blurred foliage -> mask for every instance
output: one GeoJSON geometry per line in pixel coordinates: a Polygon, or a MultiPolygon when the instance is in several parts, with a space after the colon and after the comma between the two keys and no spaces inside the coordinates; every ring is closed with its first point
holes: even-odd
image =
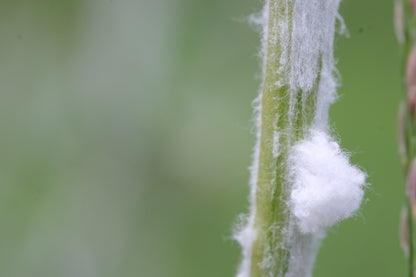
{"type": "MultiPolygon", "coordinates": [[[[257,94],[260,70],[258,64],[259,37],[246,22],[247,15],[260,10],[260,1],[238,0],[223,1],[217,0],[59,0],[1,0],[0,5],[0,126],[2,133],[0,137],[0,276],[101,276],[233,276],[239,261],[240,249],[231,238],[233,223],[247,208],[248,174],[254,137],[251,133],[251,102],[257,94]]],[[[315,276],[404,276],[405,263],[398,241],[398,217],[404,194],[404,181],[401,175],[395,135],[396,109],[400,96],[399,58],[392,27],[393,4],[390,0],[372,1],[345,0],[340,9],[350,31],[350,38],[337,37],[338,70],[342,76],[341,98],[331,110],[334,129],[346,149],[352,150],[352,160],[368,171],[372,185],[367,192],[367,201],[359,215],[330,231],[318,257],[315,276]]]]}

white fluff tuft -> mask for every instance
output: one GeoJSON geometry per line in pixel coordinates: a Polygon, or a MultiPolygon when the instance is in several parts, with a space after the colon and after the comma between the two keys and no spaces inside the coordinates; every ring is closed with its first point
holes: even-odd
{"type": "Polygon", "coordinates": [[[239,221],[234,235],[234,239],[239,242],[239,244],[243,246],[243,260],[239,267],[239,271],[236,277],[249,277],[250,268],[251,264],[251,255],[253,242],[255,241],[256,235],[255,231],[253,229],[254,218],[250,214],[249,218],[243,215],[240,215],[239,221]]]}
{"type": "Polygon", "coordinates": [[[342,152],[337,142],[333,141],[328,135],[320,131],[312,131],[310,138],[298,142],[291,150],[289,157],[289,164],[288,168],[290,177],[293,181],[293,186],[290,194],[289,205],[300,231],[305,234],[320,232],[336,223],[353,215],[359,208],[364,194],[363,189],[365,185],[366,174],[356,167],[350,164],[347,155],[342,152]]]}

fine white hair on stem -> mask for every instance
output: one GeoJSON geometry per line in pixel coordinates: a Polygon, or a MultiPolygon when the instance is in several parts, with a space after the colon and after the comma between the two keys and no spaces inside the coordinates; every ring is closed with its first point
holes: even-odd
{"type": "MultiPolygon", "coordinates": [[[[241,216],[234,234],[234,239],[237,240],[242,247],[242,251],[243,259],[240,265],[237,277],[249,277],[251,263],[252,249],[253,244],[256,238],[256,233],[254,229],[255,214],[256,209],[255,205],[256,201],[257,180],[258,176],[258,169],[260,150],[260,132],[256,131],[256,143],[254,148],[252,165],[250,167],[250,194],[249,198],[250,204],[250,214],[247,216],[241,216]]],[[[253,102],[256,129],[260,131],[261,121],[261,91],[258,97],[253,102]]]]}
{"type": "Polygon", "coordinates": [[[346,33],[345,23],[337,12],[341,0],[266,0],[261,13],[251,17],[251,21],[262,26],[262,58],[263,82],[258,96],[255,101],[256,124],[257,130],[250,181],[250,212],[234,236],[243,248],[243,258],[236,277],[249,277],[252,268],[253,245],[266,232],[255,227],[256,217],[256,193],[258,193],[259,167],[275,168],[271,175],[269,185],[272,198],[276,191],[281,191],[281,197],[273,201],[284,201],[284,226],[272,222],[267,226],[262,225],[268,234],[269,244],[265,244],[262,259],[255,264],[263,271],[263,276],[286,277],[311,277],[317,249],[325,234],[325,230],[343,219],[350,217],[359,209],[364,193],[366,174],[357,167],[350,164],[348,157],[330,135],[328,121],[329,107],[337,99],[336,88],[338,84],[333,54],[336,20],[340,32],[346,33]],[[269,137],[262,137],[262,101],[264,90],[285,92],[271,99],[276,102],[276,106],[269,111],[276,112],[272,121],[267,113],[266,118],[273,127],[269,137]],[[261,143],[266,144],[271,153],[271,159],[264,163],[260,161],[260,153],[261,143]],[[276,260],[288,256],[287,266],[282,267],[276,260]],[[266,76],[274,81],[266,86],[266,76]],[[269,18],[271,13],[278,14],[275,18],[269,18]]]}
{"type": "MultiPolygon", "coordinates": [[[[246,217],[240,217],[240,222],[234,234],[234,239],[237,240],[242,247],[242,254],[243,258],[236,277],[249,277],[249,274],[251,265],[252,247],[256,237],[256,233],[254,229],[254,225],[256,209],[256,195],[258,172],[260,150],[261,122],[261,106],[263,83],[259,90],[259,95],[253,102],[254,113],[256,132],[256,142],[253,153],[253,161],[250,167],[250,194],[249,198],[250,206],[250,214],[246,217]]],[[[265,75],[265,63],[264,58],[266,54],[268,30],[268,14],[269,0],[265,0],[265,3],[261,12],[250,16],[250,22],[253,24],[261,27],[261,40],[262,48],[261,46],[260,56],[262,59],[262,74],[265,75]]]]}
{"type": "MultiPolygon", "coordinates": [[[[337,82],[334,76],[335,65],[333,54],[333,45],[335,30],[335,20],[340,17],[338,13],[338,7],[341,0],[297,0],[294,2],[293,15],[293,23],[291,39],[290,70],[287,74],[289,77],[289,84],[293,99],[298,91],[302,91],[302,100],[307,99],[308,94],[312,93],[314,86],[319,78],[317,101],[316,99],[315,118],[314,123],[322,129],[326,129],[328,125],[328,114],[329,106],[336,100],[336,90],[337,82]]],[[[291,110],[296,109],[292,105],[291,110]]],[[[303,107],[305,103],[303,100],[303,107]]]]}

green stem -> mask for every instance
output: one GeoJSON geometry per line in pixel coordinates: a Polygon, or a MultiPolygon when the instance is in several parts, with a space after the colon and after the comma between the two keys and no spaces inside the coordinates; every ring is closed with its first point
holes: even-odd
{"type": "Polygon", "coordinates": [[[257,236],[254,242],[252,252],[250,277],[260,277],[272,274],[277,277],[284,276],[289,266],[290,252],[280,246],[285,244],[283,233],[287,227],[290,214],[287,208],[287,189],[288,185],[285,179],[285,164],[288,158],[288,151],[293,143],[304,137],[305,131],[311,123],[315,109],[318,78],[315,87],[312,92],[308,94],[307,99],[302,99],[302,91],[294,92],[296,94],[295,113],[294,118],[289,118],[290,96],[290,90],[288,86],[277,86],[276,83],[284,83],[283,77],[277,72],[280,67],[281,45],[278,40],[279,34],[278,20],[282,18],[288,14],[289,30],[291,29],[291,15],[294,1],[270,0],[269,5],[269,15],[266,51],[264,59],[265,70],[261,104],[260,146],[256,198],[256,210],[254,226],[257,236]],[[279,142],[279,154],[277,158],[273,155],[273,150],[276,130],[280,133],[279,142]],[[273,268],[268,268],[262,265],[265,261],[265,257],[272,257],[273,268]],[[306,105],[301,104],[305,101],[306,105]]]}

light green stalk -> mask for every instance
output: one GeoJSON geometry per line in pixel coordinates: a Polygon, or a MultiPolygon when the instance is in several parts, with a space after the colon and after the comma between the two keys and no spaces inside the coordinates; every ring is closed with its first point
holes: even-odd
{"type": "MultiPolygon", "coordinates": [[[[291,16],[294,1],[274,0],[269,0],[268,31],[266,42],[266,48],[264,60],[264,80],[261,100],[260,152],[259,157],[257,188],[255,198],[255,206],[256,210],[254,224],[254,229],[257,235],[253,245],[251,264],[250,277],[277,276],[284,276],[288,269],[290,252],[281,248],[286,244],[284,232],[288,230],[289,219],[290,215],[286,205],[288,197],[287,190],[288,185],[286,179],[285,164],[288,158],[288,152],[291,145],[304,137],[306,131],[311,124],[313,117],[317,92],[316,85],[314,90],[308,94],[307,99],[301,99],[302,91],[296,92],[296,111],[291,119],[289,114],[290,100],[289,94],[291,93],[288,86],[277,86],[278,83],[283,83],[284,76],[279,74],[280,58],[282,52],[281,43],[275,40],[279,35],[278,19],[284,17],[288,4],[289,18],[288,22],[291,23],[291,16]],[[277,159],[273,154],[276,130],[280,133],[279,142],[279,154],[277,159]],[[270,268],[275,272],[271,272],[264,265],[268,257],[272,257],[274,265],[270,268]],[[306,101],[306,105],[301,104],[306,101]]],[[[316,83],[320,82],[318,77],[316,83]]]]}

